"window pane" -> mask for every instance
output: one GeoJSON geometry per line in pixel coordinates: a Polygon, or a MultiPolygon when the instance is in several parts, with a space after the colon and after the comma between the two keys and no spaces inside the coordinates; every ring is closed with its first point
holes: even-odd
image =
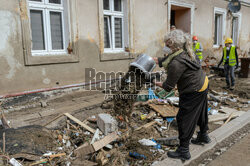
{"type": "Polygon", "coordinates": [[[60,12],[50,12],[50,16],[51,32],[52,48],[54,50],[63,49],[63,34],[62,21],[62,17],[60,12]]]}
{"type": "Polygon", "coordinates": [[[42,2],[42,0],[29,0],[29,1],[42,2]]]}
{"type": "Polygon", "coordinates": [[[104,19],[104,48],[111,48],[110,43],[111,39],[110,41],[111,34],[110,36],[110,26],[111,28],[110,23],[110,17],[105,16],[104,19]]]}
{"type": "Polygon", "coordinates": [[[110,10],[110,5],[109,0],[103,0],[103,6],[104,10],[110,10]]]}
{"type": "Polygon", "coordinates": [[[218,41],[217,40],[218,31],[217,33],[218,26],[218,17],[219,17],[216,13],[215,18],[215,23],[214,36],[214,44],[216,45],[218,41]]]}
{"type": "Polygon", "coordinates": [[[121,1],[123,0],[114,0],[114,10],[117,11],[122,11],[122,2],[121,1]]]}
{"type": "Polygon", "coordinates": [[[43,13],[42,11],[34,10],[30,10],[31,23],[32,39],[32,50],[45,50],[44,31],[43,22],[43,13]]]}
{"type": "Polygon", "coordinates": [[[49,0],[49,3],[61,4],[61,0],[49,0]]]}
{"type": "Polygon", "coordinates": [[[122,45],[122,39],[123,41],[122,36],[122,18],[116,18],[114,19],[115,29],[115,46],[116,48],[120,48],[124,47],[122,45]]]}

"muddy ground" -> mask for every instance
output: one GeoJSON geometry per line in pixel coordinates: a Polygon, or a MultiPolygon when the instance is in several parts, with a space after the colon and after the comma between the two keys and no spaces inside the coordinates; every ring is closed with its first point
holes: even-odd
{"type": "MultiPolygon", "coordinates": [[[[46,98],[42,98],[42,101],[45,101],[46,105],[42,105],[40,101],[32,100],[31,104],[25,101],[23,97],[18,103],[18,100],[10,100],[4,103],[3,108],[6,112],[6,117],[14,127],[20,127],[28,125],[43,125],[61,113],[69,112],[80,120],[83,121],[94,115],[105,112],[111,113],[113,109],[103,109],[101,106],[104,99],[104,94],[100,92],[77,91],[72,93],[61,94],[60,97],[46,98]],[[14,108],[17,109],[23,105],[26,105],[17,111],[7,111],[14,108]]],[[[133,130],[151,121],[152,119],[141,120],[140,114],[150,113],[147,107],[140,107],[136,110],[135,108],[134,112],[140,112],[131,117],[129,126],[132,130],[124,140],[113,144],[115,148],[111,151],[106,149],[104,153],[110,155],[108,165],[112,165],[113,161],[120,165],[128,164],[133,165],[149,165],[157,159],[161,160],[166,158],[166,152],[169,150],[174,150],[176,146],[162,146],[163,151],[159,151],[156,149],[143,146],[138,143],[138,140],[145,138],[150,139],[155,139],[165,137],[178,136],[176,121],[172,122],[169,129],[158,131],[161,126],[167,127],[169,124],[165,122],[161,125],[156,124],[149,128],[136,131],[133,130]],[[140,160],[129,157],[128,152],[135,152],[146,155],[147,159],[145,160],[140,160]]],[[[210,80],[210,89],[220,92],[226,92],[230,95],[234,95],[236,99],[248,101],[249,97],[250,87],[250,79],[243,79],[237,78],[236,83],[235,90],[222,89],[225,84],[225,79],[217,76],[216,76],[210,80]]],[[[57,142],[57,146],[65,146],[67,145],[62,143],[58,144],[58,135],[62,135],[65,134],[66,122],[66,118],[63,118],[53,125],[48,127],[57,129],[54,133],[53,139],[57,142]]],[[[80,133],[84,138],[80,140],[72,132],[67,134],[72,138],[71,144],[79,146],[93,137],[93,136],[80,131],[82,130],[77,126],[80,133]]],[[[218,104],[245,111],[249,109],[249,106],[245,107],[245,104],[238,102],[228,102],[218,104]]],[[[210,132],[221,126],[220,124],[209,123],[210,132]]],[[[87,159],[95,162],[95,157],[99,153],[95,153],[86,158],[87,159]]],[[[86,123],[95,129],[98,126],[94,123],[86,123]]],[[[75,147],[73,147],[66,151],[68,155],[75,147]]],[[[39,142],[40,136],[37,139],[32,142],[39,142]]],[[[125,133],[127,127],[121,130],[125,133]]],[[[46,150],[42,149],[39,153],[40,154],[46,150]]],[[[53,145],[48,145],[50,151],[52,146],[53,145]]],[[[71,121],[75,126],[77,124],[76,124],[71,121]]],[[[156,118],[161,117],[157,115],[156,118]]],[[[51,137],[47,138],[51,140],[51,137]]],[[[54,141],[48,141],[52,143],[54,141]]]]}

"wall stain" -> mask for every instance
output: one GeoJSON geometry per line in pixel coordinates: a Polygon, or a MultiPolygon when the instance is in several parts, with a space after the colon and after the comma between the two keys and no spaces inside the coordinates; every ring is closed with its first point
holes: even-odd
{"type": "MultiPolygon", "coordinates": [[[[15,52],[13,46],[16,40],[17,35],[17,31],[16,26],[17,28],[17,22],[15,19],[15,17],[11,12],[7,11],[0,11],[0,23],[1,27],[0,38],[1,38],[0,43],[0,57],[1,57],[5,58],[10,69],[9,69],[7,74],[4,76],[8,79],[12,79],[15,76],[16,70],[21,68],[22,65],[14,58],[15,52]]],[[[6,69],[7,68],[3,69],[6,70],[6,69]]]]}

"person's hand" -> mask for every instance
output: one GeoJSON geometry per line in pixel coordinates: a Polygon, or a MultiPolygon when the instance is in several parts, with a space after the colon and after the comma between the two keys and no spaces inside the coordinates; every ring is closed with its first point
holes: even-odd
{"type": "Polygon", "coordinates": [[[153,57],[153,61],[154,60],[156,64],[159,64],[158,58],[157,57],[153,57]]]}
{"type": "Polygon", "coordinates": [[[160,82],[156,82],[155,78],[152,82],[157,86],[158,86],[162,88],[162,84],[164,83],[160,82]]]}

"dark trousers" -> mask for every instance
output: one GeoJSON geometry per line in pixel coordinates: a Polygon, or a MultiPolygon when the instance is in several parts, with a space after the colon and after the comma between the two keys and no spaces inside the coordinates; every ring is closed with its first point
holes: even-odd
{"type": "Polygon", "coordinates": [[[195,92],[187,94],[180,95],[179,107],[179,111],[176,118],[177,119],[178,129],[179,134],[180,146],[188,147],[189,145],[190,140],[192,137],[195,130],[197,124],[200,128],[200,132],[202,133],[206,133],[208,129],[208,108],[207,97],[208,89],[202,92],[195,92]]]}
{"type": "Polygon", "coordinates": [[[225,64],[224,67],[224,71],[226,79],[227,86],[230,86],[230,82],[229,77],[231,78],[231,86],[234,86],[235,84],[235,76],[234,72],[235,70],[235,66],[230,66],[227,64],[225,64]]]}

